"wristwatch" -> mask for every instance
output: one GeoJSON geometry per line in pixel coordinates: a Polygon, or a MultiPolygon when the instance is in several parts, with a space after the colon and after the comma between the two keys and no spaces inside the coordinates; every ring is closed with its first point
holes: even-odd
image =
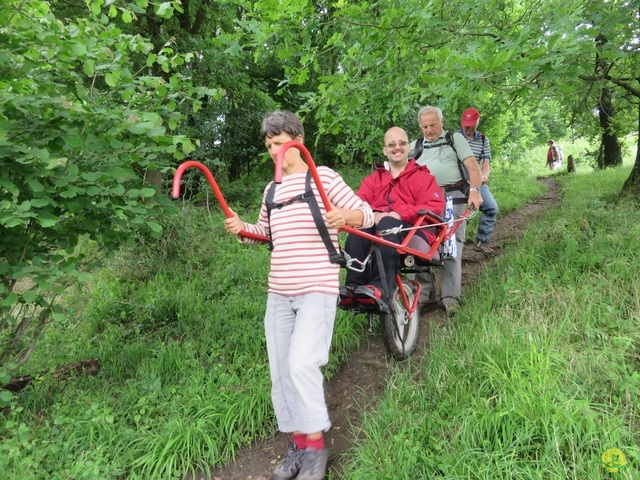
{"type": "Polygon", "coordinates": [[[470,191],[474,191],[478,193],[480,193],[480,189],[475,187],[470,188],[470,191]]]}

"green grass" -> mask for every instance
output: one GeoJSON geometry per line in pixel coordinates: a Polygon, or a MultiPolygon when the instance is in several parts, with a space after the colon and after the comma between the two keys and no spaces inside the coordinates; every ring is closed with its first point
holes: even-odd
{"type": "Polygon", "coordinates": [[[639,478],[640,376],[640,280],[637,274],[640,261],[640,212],[635,204],[613,203],[630,170],[626,167],[618,170],[559,177],[564,189],[562,208],[555,209],[547,218],[531,226],[520,242],[498,261],[496,267],[481,276],[449,329],[434,328],[431,356],[392,378],[383,403],[373,414],[368,412],[350,464],[340,478],[359,479],[472,478],[476,479],[639,478]],[[601,456],[609,448],[621,448],[630,463],[614,476],[603,469],[601,456]]]}
{"type": "MultiPolygon", "coordinates": [[[[115,256],[106,269],[96,272],[93,282],[80,288],[66,300],[77,311],[74,324],[53,325],[24,374],[96,356],[102,367],[98,377],[80,377],[61,383],[45,375],[33,382],[28,389],[13,398],[12,408],[0,416],[0,478],[147,478],[183,477],[186,473],[230,462],[238,449],[257,439],[271,437],[276,431],[270,397],[270,384],[263,328],[269,253],[265,246],[247,247],[223,232],[221,213],[207,214],[206,209],[186,207],[178,217],[164,219],[165,238],[155,243],[146,238],[115,256]]],[[[340,312],[336,323],[334,343],[324,375],[329,379],[359,344],[364,320],[340,312]]]]}
{"type": "MultiPolygon", "coordinates": [[[[451,331],[434,331],[434,352],[423,364],[401,363],[391,377],[380,409],[364,414],[362,437],[343,478],[598,478],[603,449],[618,446],[637,465],[639,358],[638,323],[640,291],[636,277],[640,236],[637,208],[611,204],[629,169],[557,177],[564,185],[564,206],[524,235],[524,239],[480,279],[451,331]]],[[[263,247],[244,247],[224,233],[219,208],[185,207],[178,216],[161,219],[165,232],[162,239],[139,238],[134,246],[117,253],[93,279],[64,299],[76,312],[73,323],[52,325],[23,374],[94,357],[100,359],[102,369],[97,377],[78,377],[62,382],[43,374],[12,400],[11,407],[0,413],[0,478],[17,479],[183,478],[187,473],[230,462],[240,447],[274,435],[276,428],[270,401],[270,383],[262,328],[269,252],[263,247]]],[[[528,172],[531,165],[494,166],[492,189],[504,213],[518,208],[543,190],[528,172]]],[[[366,319],[339,313],[326,378],[330,378],[359,345],[366,319]]],[[[255,207],[243,216],[254,221],[262,189],[257,189],[255,207]]],[[[245,188],[232,189],[244,201],[239,211],[249,206],[245,188]]],[[[350,185],[357,187],[356,174],[350,172],[350,185]]]]}

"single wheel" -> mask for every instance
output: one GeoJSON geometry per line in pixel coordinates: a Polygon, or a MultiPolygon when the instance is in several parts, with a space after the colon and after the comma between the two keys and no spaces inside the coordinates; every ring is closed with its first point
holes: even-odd
{"type": "MultiPolygon", "coordinates": [[[[383,341],[388,352],[395,358],[399,360],[404,360],[408,358],[416,348],[419,334],[420,313],[417,307],[411,315],[404,307],[404,303],[399,288],[396,287],[391,305],[391,308],[395,314],[395,320],[393,314],[380,314],[380,320],[382,327],[383,341]],[[395,323],[397,319],[397,327],[395,323]]],[[[409,279],[402,277],[402,287],[408,299],[408,304],[412,305],[415,294],[415,288],[409,279]]]]}

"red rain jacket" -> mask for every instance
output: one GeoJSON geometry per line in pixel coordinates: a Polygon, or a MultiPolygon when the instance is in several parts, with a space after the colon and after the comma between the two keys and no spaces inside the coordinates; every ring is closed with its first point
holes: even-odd
{"type": "MultiPolygon", "coordinates": [[[[382,167],[378,168],[370,175],[363,179],[362,183],[356,193],[361,198],[369,204],[374,212],[397,212],[401,217],[402,221],[413,225],[417,220],[419,210],[428,210],[442,217],[445,206],[445,196],[443,190],[437,183],[435,178],[426,166],[418,166],[413,158],[408,163],[404,170],[394,179],[389,171],[382,167]]],[[[425,230],[431,243],[434,239],[434,235],[425,230]]]]}

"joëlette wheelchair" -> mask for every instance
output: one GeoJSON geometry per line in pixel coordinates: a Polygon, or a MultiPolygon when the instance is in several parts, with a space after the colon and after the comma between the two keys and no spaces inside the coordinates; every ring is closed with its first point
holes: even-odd
{"type": "MultiPolygon", "coordinates": [[[[381,309],[379,303],[365,303],[355,302],[339,305],[342,309],[355,313],[363,313],[369,316],[368,331],[373,332],[375,319],[378,317],[385,346],[389,354],[400,360],[407,359],[414,351],[418,343],[420,316],[418,305],[421,289],[420,282],[409,278],[408,274],[423,272],[433,275],[432,268],[442,266],[443,244],[454,235],[460,223],[469,217],[472,210],[468,209],[454,222],[446,222],[437,214],[427,211],[420,211],[418,219],[401,244],[391,242],[384,239],[384,232],[373,235],[345,225],[341,231],[360,236],[372,241],[372,250],[366,259],[361,262],[354,259],[345,259],[341,266],[345,268],[365,268],[368,262],[375,256],[378,245],[385,245],[396,249],[400,254],[401,265],[396,278],[396,284],[391,295],[386,295],[388,308],[381,309]],[[426,252],[415,248],[412,240],[417,228],[430,228],[435,234],[435,239],[426,252]]],[[[278,153],[275,164],[274,181],[280,184],[282,180],[282,165],[286,151],[290,148],[298,148],[309,168],[310,173],[322,200],[324,207],[328,212],[332,208],[318,174],[312,157],[305,146],[293,140],[284,144],[278,153]]],[[[172,198],[179,198],[181,178],[185,170],[192,167],[200,169],[205,175],[226,217],[230,218],[232,214],[212,174],[206,166],[196,161],[186,161],[179,166],[174,175],[172,190],[172,198]]],[[[269,244],[270,238],[242,230],[239,235],[269,244]]]]}

